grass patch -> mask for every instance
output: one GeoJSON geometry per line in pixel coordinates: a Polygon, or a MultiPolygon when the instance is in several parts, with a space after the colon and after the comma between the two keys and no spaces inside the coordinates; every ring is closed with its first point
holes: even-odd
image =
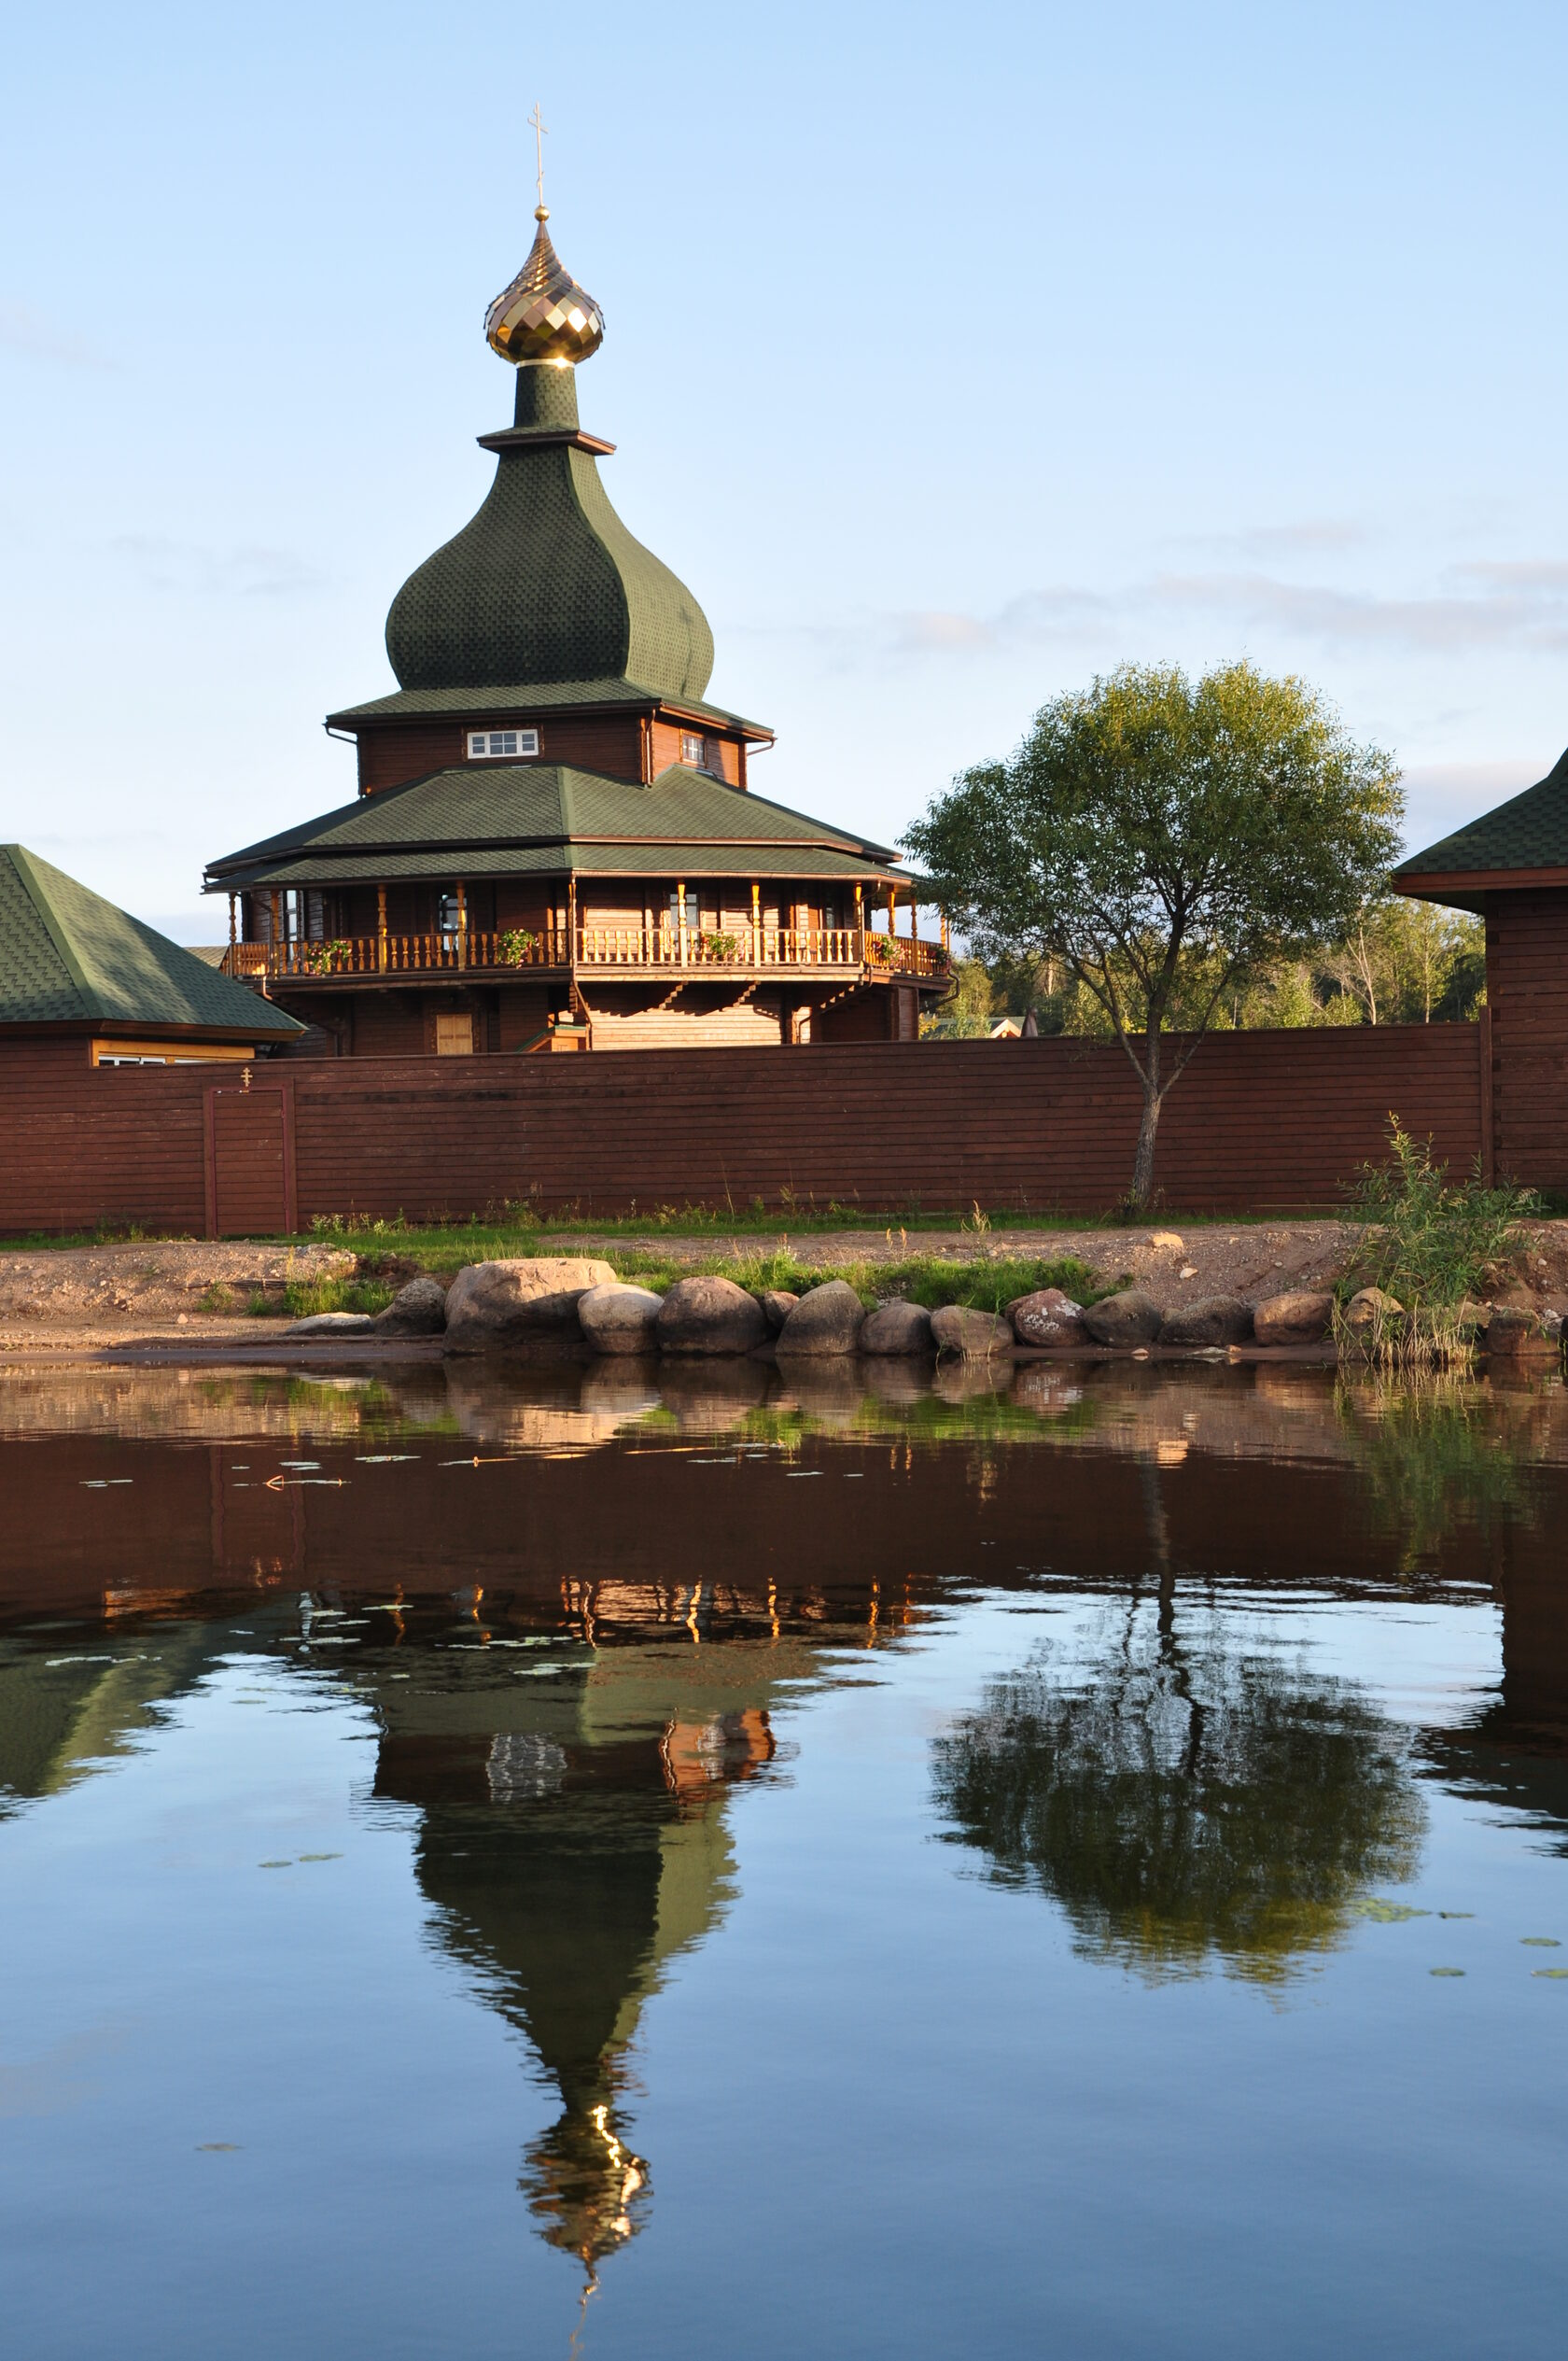
{"type": "Polygon", "coordinates": [[[393,1299],[394,1288],[376,1279],[327,1277],[287,1281],[278,1294],[258,1291],[251,1296],[245,1309],[249,1316],[276,1316],[283,1313],[295,1320],[326,1313],[347,1312],[375,1314],[386,1308],[393,1299]]]}
{"type": "Polygon", "coordinates": [[[1355,1202],[1364,1226],[1354,1265],[1337,1291],[1335,1330],[1341,1349],[1379,1366],[1412,1369],[1466,1366],[1473,1354],[1474,1303],[1507,1276],[1520,1252],[1519,1222],[1540,1210],[1534,1193],[1506,1185],[1488,1186],[1477,1172],[1467,1182],[1449,1183],[1447,1165],[1434,1164],[1430,1141],[1417,1142],[1390,1118],[1390,1155],[1382,1165],[1364,1167],[1355,1202]],[[1379,1318],[1365,1334],[1349,1330],[1343,1314],[1351,1294],[1364,1286],[1379,1288],[1400,1305],[1399,1314],[1379,1318]]]}
{"type": "Polygon", "coordinates": [[[799,1293],[830,1280],[841,1280],[853,1287],[866,1307],[899,1297],[932,1309],[951,1303],[999,1312],[1012,1299],[1045,1286],[1058,1286],[1080,1302],[1095,1301],[1110,1290],[1078,1258],[987,1257],[971,1261],[933,1256],[915,1256],[889,1264],[861,1260],[805,1266],[785,1246],[765,1253],[718,1255],[679,1261],[645,1254],[618,1258],[619,1276],[663,1292],[680,1278],[711,1273],[725,1276],[749,1290],[782,1289],[799,1293]]]}

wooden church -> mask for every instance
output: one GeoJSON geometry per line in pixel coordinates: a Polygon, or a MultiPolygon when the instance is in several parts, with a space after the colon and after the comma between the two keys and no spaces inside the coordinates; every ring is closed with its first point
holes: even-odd
{"type": "Polygon", "coordinates": [[[211,863],[205,887],[230,896],[228,967],[308,1024],[305,1046],[327,1055],[462,1054],[917,1037],[920,1008],[949,988],[945,945],[918,938],[914,886],[892,850],[752,793],[749,762],[773,733],[706,700],[714,648],[707,622],[689,589],[630,534],[609,501],[598,470],[614,446],[580,427],[575,372],[604,338],[601,310],[558,262],[540,202],[532,254],[486,316],[487,342],[516,372],[513,424],[479,441],[497,460],[492,489],[472,520],[412,574],[391,604],[385,638],[399,690],[329,716],[329,727],[357,741],[357,800],[211,863]]]}

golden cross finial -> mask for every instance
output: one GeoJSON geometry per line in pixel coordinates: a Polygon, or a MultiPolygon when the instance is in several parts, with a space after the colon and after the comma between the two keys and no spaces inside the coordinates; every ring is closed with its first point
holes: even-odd
{"type": "Polygon", "coordinates": [[[543,124],[540,105],[537,100],[532,114],[527,119],[536,134],[536,148],[538,162],[538,207],[537,218],[543,219],[548,215],[544,204],[543,182],[542,139],[548,133],[548,127],[543,124]]]}

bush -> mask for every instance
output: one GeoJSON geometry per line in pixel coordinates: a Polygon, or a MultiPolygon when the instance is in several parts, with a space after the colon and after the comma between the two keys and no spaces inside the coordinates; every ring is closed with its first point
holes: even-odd
{"type": "Polygon", "coordinates": [[[1341,1345],[1379,1362],[1417,1368],[1466,1362],[1471,1356],[1474,1303],[1505,1278],[1519,1249],[1519,1223],[1540,1210],[1534,1193],[1506,1185],[1487,1186],[1477,1166],[1470,1181],[1449,1184],[1447,1166],[1433,1163],[1431,1141],[1416,1142],[1390,1117],[1390,1156],[1382,1165],[1364,1167],[1354,1201],[1364,1225],[1355,1269],[1340,1285],[1335,1328],[1341,1345]],[[1351,1336],[1344,1328],[1343,1310],[1351,1291],[1370,1285],[1397,1300],[1403,1315],[1379,1323],[1366,1336],[1351,1336]]]}

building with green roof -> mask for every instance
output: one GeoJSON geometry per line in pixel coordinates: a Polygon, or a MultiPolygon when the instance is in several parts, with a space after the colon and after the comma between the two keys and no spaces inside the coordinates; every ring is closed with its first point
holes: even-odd
{"type": "Polygon", "coordinates": [[[1396,892],[1481,914],[1485,918],[1487,999],[1482,1019],[1484,1163],[1488,1171],[1556,1194],[1568,1192],[1568,757],[1567,752],[1540,781],[1400,864],[1392,876],[1396,892]]]}
{"type": "Polygon", "coordinates": [[[310,1021],[310,1041],[344,1054],[446,1053],[917,1036],[919,1003],[947,991],[945,947],[917,937],[916,890],[894,850],[752,794],[749,764],[773,742],[767,727],[707,701],[713,635],[692,591],[630,533],[610,504],[598,470],[614,446],[580,427],[575,370],[603,341],[603,315],[557,260],[541,204],[529,260],[486,316],[487,341],[516,372],[513,424],[479,441],[497,458],[493,485],[473,519],[412,573],[391,604],[385,639],[399,690],[330,714],[327,727],[356,741],[359,789],[355,802],[211,862],[206,889],[230,895],[228,970],[310,1021]]]}
{"type": "Polygon", "coordinates": [[[188,951],[18,844],[0,845],[0,1036],[13,1051],[19,1045],[58,1041],[70,1056],[95,1064],[193,1062],[250,1057],[294,1045],[305,1029],[295,1017],[188,951]]]}

